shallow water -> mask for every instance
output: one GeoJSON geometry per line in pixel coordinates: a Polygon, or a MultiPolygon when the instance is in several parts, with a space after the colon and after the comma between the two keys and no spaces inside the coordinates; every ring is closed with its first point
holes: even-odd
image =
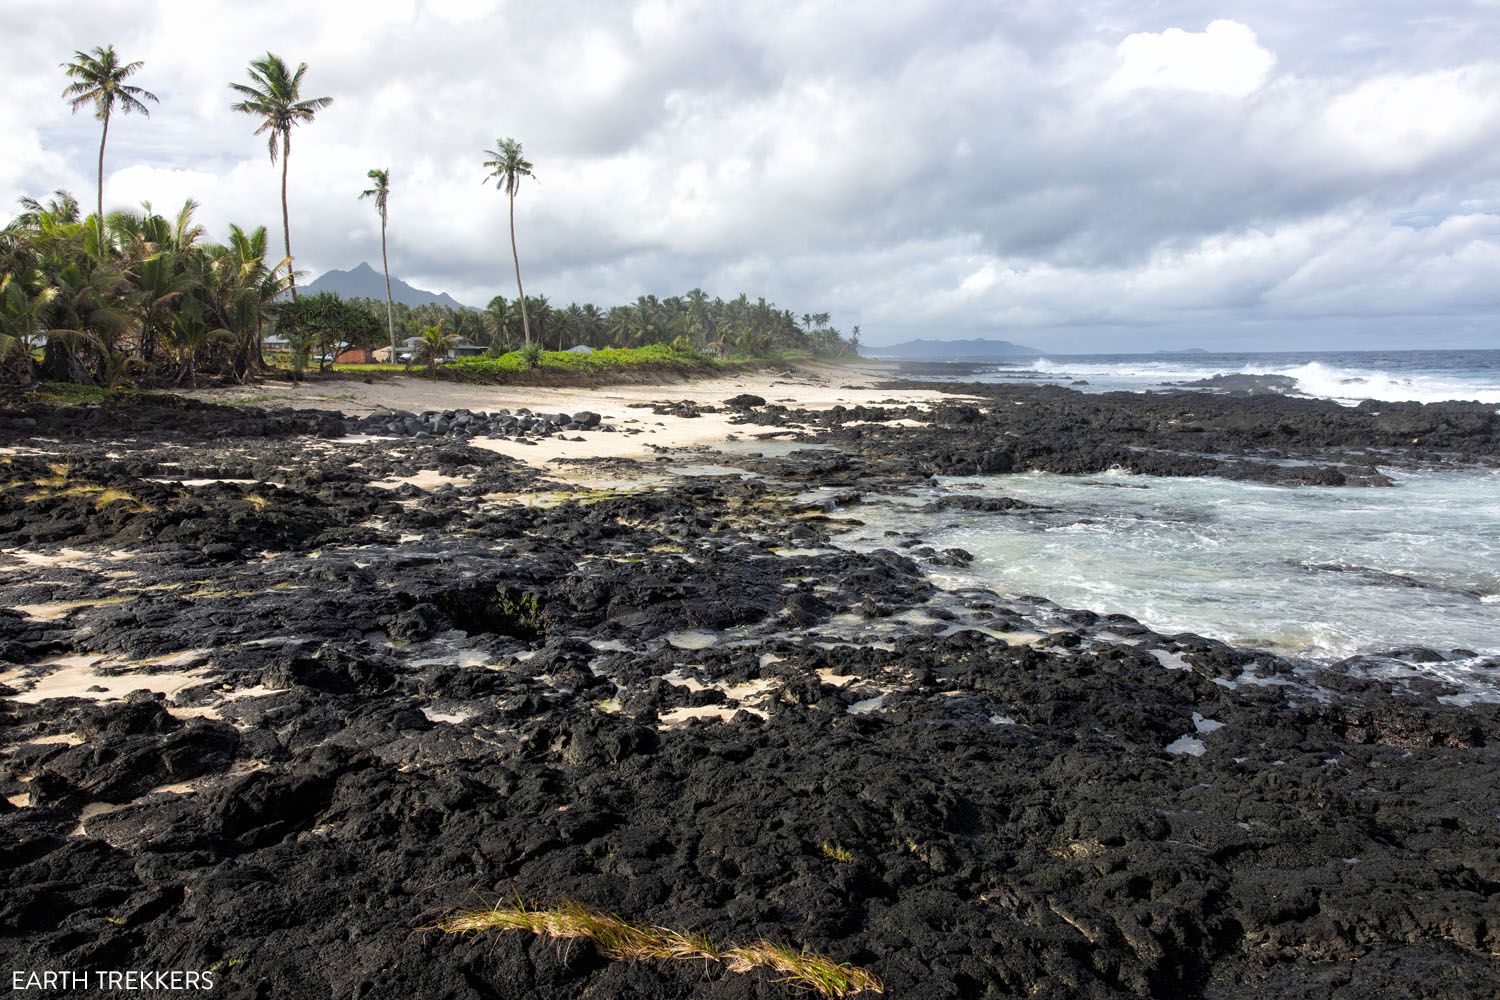
{"type": "MultiPolygon", "coordinates": [[[[1039,595],[1067,606],[1130,615],[1160,632],[1190,631],[1242,645],[1263,646],[1298,655],[1331,658],[1414,645],[1500,654],[1500,473],[1397,473],[1398,488],[1287,488],[1209,478],[1162,478],[1115,474],[1080,477],[1035,474],[943,480],[944,491],[1009,495],[1055,509],[1045,514],[1004,515],[957,512],[923,515],[922,539],[935,547],[961,547],[976,556],[968,568],[941,571],[952,584],[989,586],[1003,593],[1039,595]]],[[[911,507],[895,505],[865,515],[864,544],[890,544],[883,531],[912,527],[911,507]]]]}

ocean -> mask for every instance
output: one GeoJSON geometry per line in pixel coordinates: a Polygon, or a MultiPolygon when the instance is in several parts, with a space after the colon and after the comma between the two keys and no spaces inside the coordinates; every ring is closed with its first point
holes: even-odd
{"type": "Polygon", "coordinates": [[[1319,352],[1059,355],[1013,361],[951,363],[903,363],[905,376],[923,380],[962,380],[1067,385],[1085,392],[1169,390],[1216,376],[1243,375],[1260,376],[1266,388],[1333,400],[1352,405],[1364,399],[1429,402],[1460,399],[1500,404],[1500,350],[1319,352]]]}
{"type": "MultiPolygon", "coordinates": [[[[1131,615],[1157,631],[1189,631],[1232,643],[1327,662],[1358,654],[1396,654],[1391,661],[1442,675],[1464,687],[1471,699],[1500,700],[1500,582],[1500,471],[1478,469],[1436,472],[1389,470],[1394,488],[1276,486],[1211,478],[1149,477],[1116,472],[1095,476],[1065,476],[1041,473],[944,479],[910,506],[956,491],[1010,496],[1047,506],[1051,512],[1028,517],[953,511],[927,516],[922,537],[933,546],[968,549],[976,560],[944,579],[954,587],[982,585],[1010,595],[1038,595],[1068,607],[1131,615]],[[1473,653],[1457,665],[1420,665],[1399,651],[1416,646],[1473,653]]],[[[1080,391],[1158,391],[1217,375],[1275,376],[1284,390],[1353,405],[1364,399],[1434,401],[1461,399],[1500,403],[1500,351],[1313,354],[1068,356],[1007,364],[920,366],[915,373],[928,380],[1071,384],[1080,391]]],[[[886,529],[910,524],[913,511],[898,503],[865,526],[870,545],[878,543],[886,529]]]]}

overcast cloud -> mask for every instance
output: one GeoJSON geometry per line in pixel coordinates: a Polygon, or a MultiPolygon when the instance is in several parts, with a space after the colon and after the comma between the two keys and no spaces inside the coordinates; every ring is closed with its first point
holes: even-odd
{"type": "Polygon", "coordinates": [[[309,64],[306,96],[332,95],[336,104],[293,136],[291,203],[297,265],[312,273],[379,259],[378,223],[371,203],[356,201],[370,166],[392,169],[391,263],[394,274],[477,305],[513,289],[502,197],[482,184],[481,153],[501,135],[521,139],[540,179],[520,194],[517,223],[528,288],[557,301],[612,303],[699,287],[728,298],[741,291],[862,325],[868,342],[992,335],[1054,350],[1496,347],[1500,296],[1500,6],[1493,0],[1172,3],[932,2],[613,2],[107,3],[0,0],[8,30],[0,38],[1,218],[20,196],[66,187],[91,203],[98,123],[65,108],[59,66],[74,50],[112,41],[124,58],[146,60],[137,81],[162,98],[151,117],[112,122],[105,189],[108,205],[173,209],[191,195],[216,238],[231,221],[278,228],[277,175],[249,118],[231,112],[227,83],[266,50],[309,64]]]}

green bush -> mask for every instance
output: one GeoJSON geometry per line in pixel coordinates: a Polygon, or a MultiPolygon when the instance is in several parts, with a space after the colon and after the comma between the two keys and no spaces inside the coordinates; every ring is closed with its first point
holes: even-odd
{"type": "Polygon", "coordinates": [[[447,366],[447,370],[459,378],[481,380],[489,377],[519,373],[534,369],[586,373],[599,373],[628,367],[652,367],[691,371],[706,370],[718,366],[720,362],[706,355],[690,350],[663,344],[634,348],[605,348],[589,353],[574,353],[542,350],[534,344],[530,351],[512,351],[497,357],[469,357],[460,359],[447,366]]]}

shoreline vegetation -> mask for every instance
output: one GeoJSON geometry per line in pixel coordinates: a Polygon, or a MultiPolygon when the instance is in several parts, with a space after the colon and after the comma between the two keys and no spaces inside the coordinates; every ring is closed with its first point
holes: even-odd
{"type": "Polygon", "coordinates": [[[385,302],[298,293],[287,186],[292,129],[312,123],[333,98],[302,96],[307,63],[295,68],[272,52],[250,63],[250,83],[228,84],[240,99],[229,108],[257,119],[256,136],[266,136],[271,163],[280,167],[284,257],[272,256],[266,227],[230,225],[224,243],[213,242],[195,217],[200,205],[190,198],[174,215],[161,215],[147,202],[137,211],[105,211],[104,156],[112,114],[133,111],[145,117],[156,96],[127,82],[144,64],[122,63],[112,46],[101,46],[63,66],[71,83],[63,93],[75,111],[91,108],[102,125],[95,211],[85,216],[73,194],[59,189],[49,199],[21,198],[21,212],[0,229],[0,383],[25,386],[39,380],[104,386],[194,387],[204,380],[241,383],[287,366],[296,379],[312,366],[323,373],[351,354],[367,365],[377,348],[406,370],[425,368],[429,376],[453,367],[462,380],[515,379],[523,372],[548,371],[536,385],[569,373],[596,379],[614,368],[646,367],[660,374],[711,370],[710,362],[770,362],[794,353],[827,360],[858,357],[860,328],[845,336],[824,312],[795,312],[743,293],[727,301],[696,288],[680,296],[642,295],[632,302],[602,308],[592,303],[557,305],[523,290],[516,229],[516,195],[522,180],[536,176],[518,141],[499,138],[482,166],[506,197],[516,299],[495,295],[482,310],[428,305],[411,308],[391,301],[387,231],[395,188],[389,168],[374,168],[350,182],[351,197],[375,199],[386,288],[385,302]],[[591,360],[558,357],[567,352],[604,354],[591,360]]]}

